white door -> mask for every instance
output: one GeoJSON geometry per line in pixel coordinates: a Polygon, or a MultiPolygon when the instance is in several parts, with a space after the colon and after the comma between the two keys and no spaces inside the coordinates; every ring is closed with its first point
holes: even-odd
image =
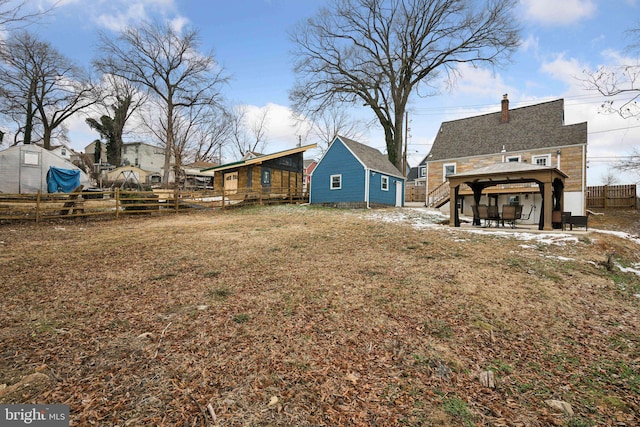
{"type": "Polygon", "coordinates": [[[403,183],[400,181],[396,181],[396,198],[395,207],[400,207],[402,206],[403,188],[403,183]]]}

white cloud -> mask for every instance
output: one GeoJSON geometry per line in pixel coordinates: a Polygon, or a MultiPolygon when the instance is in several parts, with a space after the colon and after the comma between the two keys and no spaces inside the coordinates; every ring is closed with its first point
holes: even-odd
{"type": "Polygon", "coordinates": [[[541,67],[541,71],[549,75],[555,79],[566,83],[570,85],[574,85],[578,76],[580,76],[584,70],[588,68],[588,66],[580,63],[576,58],[566,58],[564,53],[562,53],[557,55],[552,61],[542,63],[541,67]]]}
{"type": "Polygon", "coordinates": [[[533,35],[534,34],[529,34],[526,39],[521,40],[521,42],[520,49],[525,52],[533,52],[535,56],[537,54],[539,50],[539,39],[538,37],[533,35]]]}
{"type": "MultiPolygon", "coordinates": [[[[93,3],[91,8],[85,10],[91,15],[91,20],[98,24],[102,28],[118,32],[129,26],[135,25],[139,23],[150,19],[155,16],[169,20],[171,26],[176,30],[180,30],[190,21],[186,17],[179,15],[172,16],[177,12],[177,7],[174,0],[101,0],[93,3]]],[[[68,5],[77,3],[77,0],[66,0],[60,5],[68,5]]]]}
{"type": "Polygon", "coordinates": [[[594,16],[597,10],[597,6],[593,0],[521,0],[521,3],[524,8],[527,19],[549,25],[564,25],[573,24],[582,20],[590,18],[594,16]]]}

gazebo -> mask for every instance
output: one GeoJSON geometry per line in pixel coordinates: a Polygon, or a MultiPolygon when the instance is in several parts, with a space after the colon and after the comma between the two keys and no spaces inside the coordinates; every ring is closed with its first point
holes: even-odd
{"type": "Polygon", "coordinates": [[[494,186],[525,183],[537,183],[542,197],[542,208],[538,226],[539,230],[552,230],[552,211],[563,211],[564,201],[564,183],[568,175],[556,168],[517,162],[499,163],[469,171],[447,176],[450,186],[450,210],[451,226],[460,227],[460,220],[456,201],[459,195],[461,184],[467,184],[473,192],[474,203],[478,206],[483,189],[494,186]]]}

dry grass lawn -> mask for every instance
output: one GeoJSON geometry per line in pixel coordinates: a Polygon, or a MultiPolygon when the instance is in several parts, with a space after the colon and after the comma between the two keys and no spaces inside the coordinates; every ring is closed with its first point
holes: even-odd
{"type": "MultiPolygon", "coordinates": [[[[617,267],[639,268],[640,244],[619,237],[591,232],[577,233],[578,240],[552,245],[446,228],[424,229],[367,219],[368,212],[289,206],[103,221],[70,221],[40,225],[0,224],[0,383],[9,386],[0,393],[0,403],[62,403],[70,405],[71,425],[248,426],[429,425],[508,426],[630,426],[640,424],[640,278],[617,267]],[[34,372],[44,381],[13,392],[12,386],[34,372]],[[570,403],[574,415],[569,415],[544,403],[551,399],[570,403]],[[477,377],[482,371],[493,371],[496,388],[485,387],[477,377]]],[[[589,221],[591,226],[615,228],[606,215],[589,221]]],[[[638,227],[638,213],[632,212],[628,227],[638,227]]]]}

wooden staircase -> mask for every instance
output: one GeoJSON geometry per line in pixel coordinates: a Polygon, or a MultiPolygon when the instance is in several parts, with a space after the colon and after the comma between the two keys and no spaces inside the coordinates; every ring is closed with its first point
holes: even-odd
{"type": "Polygon", "coordinates": [[[427,195],[426,206],[432,208],[438,208],[449,202],[450,198],[450,187],[448,181],[445,181],[433,190],[427,195]]]}

